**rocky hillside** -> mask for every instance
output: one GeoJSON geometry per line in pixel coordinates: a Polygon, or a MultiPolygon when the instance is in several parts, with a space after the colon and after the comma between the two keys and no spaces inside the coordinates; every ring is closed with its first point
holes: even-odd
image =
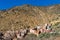
{"type": "Polygon", "coordinates": [[[20,6],[17,6],[10,9],[4,11],[0,11],[0,30],[4,30],[2,31],[7,30],[9,30],[13,29],[17,30],[17,29],[21,28],[34,27],[38,25],[44,25],[46,23],[50,23],[54,24],[58,22],[55,21],[57,21],[60,22],[60,9],[60,5],[48,6],[42,7],[41,5],[40,7],[38,6],[24,5],[20,6]],[[58,20],[59,20],[59,21],[58,21],[58,20]]]}

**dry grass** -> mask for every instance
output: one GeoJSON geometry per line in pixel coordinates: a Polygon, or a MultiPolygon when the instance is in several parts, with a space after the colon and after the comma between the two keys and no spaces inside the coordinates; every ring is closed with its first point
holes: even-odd
{"type": "MultiPolygon", "coordinates": [[[[59,18],[58,15],[54,13],[52,14],[52,13],[48,13],[52,11],[49,11],[50,9],[47,9],[47,8],[50,8],[50,7],[46,7],[46,9],[44,9],[45,7],[42,7],[42,8],[41,7],[28,6],[27,4],[26,6],[18,6],[18,7],[15,7],[6,11],[2,11],[2,12],[0,12],[0,30],[6,31],[5,30],[11,30],[13,28],[14,30],[20,29],[20,28],[34,27],[41,24],[44,25],[45,23],[50,23],[51,21],[54,21],[57,17],[59,18]],[[46,10],[46,12],[44,10],[46,10]],[[49,10],[47,11],[47,10],[49,10]],[[49,12],[48,11],[49,11],[49,12]]],[[[55,7],[54,7],[55,8],[55,7]]],[[[53,9],[54,10],[54,9],[53,9]]],[[[57,20],[58,20],[58,19],[57,20]]]]}

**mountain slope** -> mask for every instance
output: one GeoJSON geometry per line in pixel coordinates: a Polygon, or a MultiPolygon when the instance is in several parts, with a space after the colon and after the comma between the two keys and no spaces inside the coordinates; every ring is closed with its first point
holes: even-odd
{"type": "Polygon", "coordinates": [[[17,6],[8,10],[4,11],[1,11],[0,14],[0,30],[4,30],[2,29],[7,30],[11,29],[9,30],[14,29],[16,30],[20,28],[33,27],[40,25],[44,25],[46,23],[51,23],[56,20],[60,19],[59,16],[60,18],[60,10],[59,12],[60,8],[59,10],[60,6],[57,5],[57,8],[56,6],[44,7],[40,7],[27,5],[22,5],[24,6],[17,6]],[[58,10],[57,12],[55,11],[58,10]],[[59,8],[58,9],[58,7],[59,7],[59,8]],[[57,15],[57,13],[58,13],[58,14],[57,15]]]}

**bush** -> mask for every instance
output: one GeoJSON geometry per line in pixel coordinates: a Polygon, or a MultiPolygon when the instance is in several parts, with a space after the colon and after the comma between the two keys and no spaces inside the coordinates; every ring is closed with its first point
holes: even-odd
{"type": "Polygon", "coordinates": [[[35,34],[30,34],[26,36],[24,40],[45,40],[49,39],[47,40],[54,39],[54,37],[59,36],[60,34],[56,32],[54,33],[43,33],[39,34],[38,38],[35,34]]]}
{"type": "Polygon", "coordinates": [[[30,34],[26,36],[24,40],[37,40],[37,36],[34,34],[30,34]]]}
{"type": "Polygon", "coordinates": [[[50,37],[50,33],[41,33],[39,36],[39,38],[49,38],[50,37]]]}
{"type": "Polygon", "coordinates": [[[56,36],[60,36],[60,34],[57,32],[53,33],[51,33],[51,36],[55,37],[56,36]]]}
{"type": "Polygon", "coordinates": [[[39,36],[37,37],[42,38],[50,38],[52,36],[53,37],[60,36],[60,34],[57,32],[53,33],[43,33],[39,34],[39,36]]]}

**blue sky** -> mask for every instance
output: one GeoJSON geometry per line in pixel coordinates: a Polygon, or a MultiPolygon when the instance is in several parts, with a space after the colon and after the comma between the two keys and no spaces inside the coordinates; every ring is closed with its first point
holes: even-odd
{"type": "Polygon", "coordinates": [[[55,4],[60,4],[60,0],[0,0],[0,10],[7,9],[8,9],[15,6],[19,6],[20,4],[20,6],[24,4],[29,4],[35,6],[47,6],[55,4]]]}

